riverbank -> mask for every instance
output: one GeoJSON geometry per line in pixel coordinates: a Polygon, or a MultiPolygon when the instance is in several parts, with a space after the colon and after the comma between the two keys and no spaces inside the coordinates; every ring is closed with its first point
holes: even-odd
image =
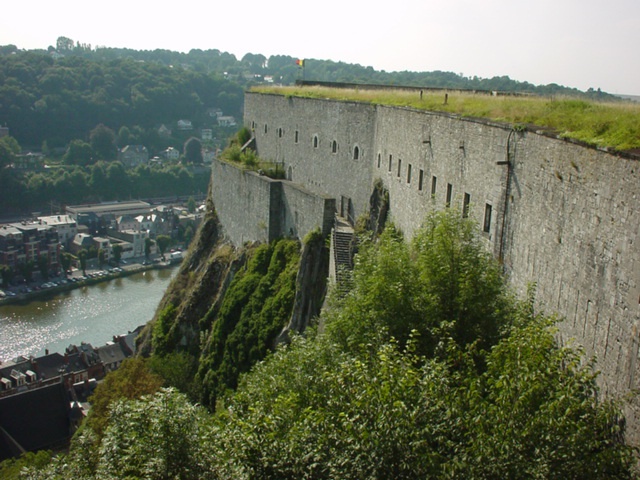
{"type": "Polygon", "coordinates": [[[79,345],[83,342],[101,346],[112,340],[114,335],[124,334],[151,320],[168,286],[179,269],[180,265],[168,268],[142,268],[133,264],[131,269],[116,276],[106,276],[77,284],[78,288],[56,290],[48,289],[46,294],[40,294],[27,300],[0,306],[0,361],[6,361],[19,356],[42,356],[47,349],[51,352],[64,352],[69,345],[79,345]]]}
{"type": "Polygon", "coordinates": [[[82,271],[74,269],[69,275],[54,278],[46,282],[38,283],[32,283],[2,290],[5,296],[0,296],[0,305],[23,304],[36,300],[41,300],[68,291],[131,275],[149,270],[167,269],[175,266],[180,261],[147,260],[143,259],[133,259],[117,267],[101,269],[86,270],[84,275],[82,271]]]}

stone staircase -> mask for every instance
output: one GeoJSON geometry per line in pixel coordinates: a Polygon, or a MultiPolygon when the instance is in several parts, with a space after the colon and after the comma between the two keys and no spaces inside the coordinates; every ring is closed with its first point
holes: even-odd
{"type": "Polygon", "coordinates": [[[353,267],[354,244],[355,240],[354,231],[350,224],[344,219],[337,216],[332,234],[331,245],[332,254],[331,263],[331,275],[339,287],[343,286],[347,287],[348,278],[353,267]]]}

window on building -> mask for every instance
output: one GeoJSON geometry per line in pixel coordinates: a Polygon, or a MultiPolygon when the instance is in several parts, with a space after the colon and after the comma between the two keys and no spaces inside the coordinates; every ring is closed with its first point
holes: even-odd
{"type": "Polygon", "coordinates": [[[297,129],[294,133],[294,142],[297,144],[299,141],[299,133],[297,129]]]}
{"type": "Polygon", "coordinates": [[[452,197],[452,192],[453,188],[452,184],[448,183],[447,185],[446,198],[446,206],[449,207],[451,203],[452,197]]]}
{"type": "Polygon", "coordinates": [[[463,201],[463,210],[462,212],[463,218],[467,218],[469,216],[470,200],[470,194],[465,192],[464,194],[463,201]]]}
{"type": "Polygon", "coordinates": [[[355,146],[353,152],[353,158],[354,160],[358,160],[360,155],[360,151],[358,146],[355,146]]]}
{"type": "Polygon", "coordinates": [[[401,172],[402,160],[400,159],[398,159],[397,178],[401,176],[401,172]]]}
{"type": "Polygon", "coordinates": [[[316,134],[313,138],[313,148],[318,148],[319,142],[318,137],[316,134]]]}
{"type": "Polygon", "coordinates": [[[282,128],[278,128],[277,134],[278,132],[278,136],[280,139],[283,135],[283,130],[282,128]]]}
{"type": "Polygon", "coordinates": [[[331,145],[331,149],[332,153],[337,153],[337,141],[333,140],[331,145]]]}
{"type": "Polygon", "coordinates": [[[490,232],[491,225],[492,207],[488,202],[485,206],[484,220],[483,225],[483,230],[486,234],[490,232]]]}
{"type": "Polygon", "coordinates": [[[266,123],[264,126],[264,134],[267,134],[268,131],[268,127],[266,123]]]}
{"type": "Polygon", "coordinates": [[[391,172],[392,170],[392,155],[390,154],[389,156],[388,171],[391,172]]]}
{"type": "Polygon", "coordinates": [[[420,168],[419,173],[418,186],[418,190],[421,191],[423,190],[424,174],[424,170],[420,168]]]}
{"type": "Polygon", "coordinates": [[[431,196],[435,196],[436,195],[437,185],[437,178],[436,176],[432,176],[431,187],[431,196]]]}
{"type": "Polygon", "coordinates": [[[407,169],[407,183],[409,184],[411,183],[412,165],[410,164],[408,164],[407,169]]]}
{"type": "Polygon", "coordinates": [[[378,160],[377,164],[378,170],[381,166],[381,155],[379,152],[377,159],[378,157],[378,160]]]}

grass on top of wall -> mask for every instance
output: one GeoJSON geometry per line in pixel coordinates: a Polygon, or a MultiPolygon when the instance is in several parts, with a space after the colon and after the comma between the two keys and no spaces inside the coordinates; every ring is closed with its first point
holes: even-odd
{"type": "Polygon", "coordinates": [[[252,92],[281,94],[287,96],[292,96],[364,102],[384,105],[409,107],[419,109],[445,112],[468,117],[478,117],[511,124],[517,127],[526,125],[535,126],[554,131],[559,137],[579,140],[597,147],[626,151],[640,148],[640,105],[631,102],[601,103],[566,97],[514,96],[495,96],[456,91],[424,91],[421,96],[418,90],[399,90],[384,89],[376,90],[309,86],[305,87],[266,86],[252,88],[252,92]],[[448,99],[445,104],[445,93],[448,99]]]}

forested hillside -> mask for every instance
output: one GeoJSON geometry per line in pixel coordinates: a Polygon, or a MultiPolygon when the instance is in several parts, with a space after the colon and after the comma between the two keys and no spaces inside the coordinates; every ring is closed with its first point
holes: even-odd
{"type": "MultiPolygon", "coordinates": [[[[56,45],[47,50],[23,51],[12,45],[0,46],[0,125],[7,125],[21,145],[39,146],[46,140],[49,147],[64,147],[71,139],[87,137],[90,130],[101,123],[117,131],[122,126],[148,128],[183,118],[190,118],[197,127],[206,120],[205,114],[208,108],[221,108],[227,115],[240,116],[242,106],[242,90],[245,86],[266,81],[285,84],[293,83],[303,75],[294,57],[283,55],[267,56],[249,53],[238,59],[232,54],[215,50],[192,50],[186,53],[164,50],[144,51],[104,47],[94,48],[61,36],[56,45]]],[[[308,80],[383,84],[464,89],[476,89],[527,92],[549,95],[564,94],[606,99],[616,98],[595,88],[585,92],[554,84],[538,86],[513,80],[506,76],[487,78],[440,71],[426,72],[386,72],[359,65],[320,59],[305,59],[304,76],[308,80]]]]}
{"type": "MultiPolygon", "coordinates": [[[[150,137],[149,130],[156,129],[162,124],[174,125],[179,119],[190,119],[196,128],[211,120],[206,117],[208,108],[220,108],[226,115],[241,116],[242,88],[235,83],[216,76],[177,66],[173,67],[154,62],[141,62],[128,58],[105,61],[73,55],[56,58],[46,52],[19,52],[0,55],[0,125],[8,126],[11,134],[23,146],[40,147],[45,141],[49,148],[65,147],[73,139],[88,140],[90,131],[101,123],[117,132],[122,126],[141,129],[150,137]]],[[[154,144],[147,147],[153,150],[154,144]]]]}

